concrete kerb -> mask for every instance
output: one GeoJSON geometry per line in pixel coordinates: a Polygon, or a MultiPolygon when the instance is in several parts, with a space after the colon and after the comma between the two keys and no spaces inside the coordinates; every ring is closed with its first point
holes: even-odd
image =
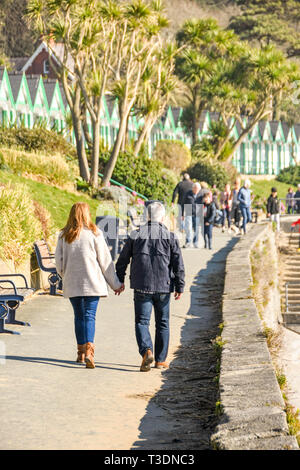
{"type": "Polygon", "coordinates": [[[223,313],[222,350],[219,384],[220,388],[220,400],[222,413],[219,424],[211,438],[212,446],[217,449],[236,450],[270,450],[299,449],[296,438],[290,435],[284,410],[285,404],[279,387],[259,315],[252,294],[251,286],[252,282],[250,258],[250,253],[259,239],[265,237],[270,225],[260,224],[253,227],[245,237],[237,243],[227,258],[222,313],[223,313]]]}

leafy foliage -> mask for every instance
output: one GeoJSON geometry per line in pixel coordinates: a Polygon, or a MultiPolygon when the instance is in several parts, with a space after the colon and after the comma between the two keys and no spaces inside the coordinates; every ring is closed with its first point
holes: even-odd
{"type": "MultiPolygon", "coordinates": [[[[135,157],[132,153],[124,152],[119,155],[112,177],[112,178],[145,196],[149,199],[157,199],[166,202],[170,201],[174,187],[177,182],[177,178],[163,168],[162,162],[144,157],[135,157]]],[[[102,155],[101,163],[102,169],[109,158],[109,154],[102,155]]]]}
{"type": "Polygon", "coordinates": [[[155,159],[160,160],[166,168],[170,169],[177,173],[179,173],[184,170],[190,165],[191,161],[191,153],[189,149],[183,142],[176,140],[161,140],[157,142],[154,154],[155,159]]]}
{"type": "Polygon", "coordinates": [[[21,151],[16,149],[6,149],[2,148],[0,154],[0,168],[12,171],[12,172],[37,179],[44,182],[57,185],[61,187],[74,186],[72,182],[75,178],[75,175],[78,170],[74,163],[67,163],[64,157],[58,154],[54,155],[45,155],[45,154],[21,151]]]}
{"type": "Polygon", "coordinates": [[[227,172],[222,164],[217,162],[212,162],[206,159],[202,159],[197,161],[190,166],[187,171],[190,175],[192,179],[196,179],[199,181],[205,181],[210,186],[216,185],[217,188],[224,188],[225,184],[230,180],[230,176],[227,172]]]}
{"type": "Polygon", "coordinates": [[[1,220],[0,243],[0,257],[4,260],[12,260],[16,266],[20,265],[26,258],[26,257],[32,250],[32,245],[34,241],[42,236],[42,227],[41,223],[35,215],[35,211],[30,194],[24,186],[18,186],[9,185],[0,187],[0,216],[1,220]]]}
{"type": "Polygon", "coordinates": [[[289,184],[295,186],[300,183],[300,166],[296,166],[292,165],[288,167],[280,171],[280,172],[276,179],[281,182],[289,184]]]}
{"type": "Polygon", "coordinates": [[[8,148],[18,148],[28,152],[37,151],[49,154],[55,154],[59,153],[71,158],[76,158],[76,149],[60,134],[54,131],[48,130],[41,127],[36,127],[32,129],[21,127],[12,127],[10,128],[3,126],[0,129],[0,146],[8,148]]]}

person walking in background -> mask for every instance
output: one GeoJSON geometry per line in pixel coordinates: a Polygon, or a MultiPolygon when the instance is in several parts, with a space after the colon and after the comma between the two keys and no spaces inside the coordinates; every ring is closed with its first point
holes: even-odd
{"type": "Polygon", "coordinates": [[[215,189],[212,195],[212,202],[214,203],[216,211],[216,214],[214,224],[215,226],[219,227],[222,225],[223,215],[222,211],[220,209],[218,201],[219,197],[218,191],[216,190],[215,189]]]}
{"type": "Polygon", "coordinates": [[[231,217],[232,201],[233,195],[228,182],[225,186],[225,191],[221,192],[220,199],[220,203],[223,214],[222,225],[222,232],[226,231],[225,230],[225,225],[227,219],[228,229],[229,234],[231,231],[231,217]]]}
{"type": "Polygon", "coordinates": [[[215,205],[213,201],[212,202],[210,196],[207,192],[203,197],[204,211],[204,248],[212,249],[212,241],[213,227],[216,215],[216,209],[215,205]]]}
{"type": "Polygon", "coordinates": [[[233,195],[232,200],[232,218],[233,218],[236,229],[236,230],[237,235],[240,231],[240,224],[241,214],[240,207],[240,203],[238,200],[238,195],[240,188],[241,181],[238,177],[235,182],[234,188],[232,192],[233,195]]]}
{"type": "Polygon", "coordinates": [[[202,204],[201,185],[197,182],[193,184],[192,189],[186,195],[184,203],[184,215],[186,238],[186,242],[183,248],[188,248],[194,246],[198,248],[199,237],[200,219],[200,204],[202,204]]]}
{"type": "Polygon", "coordinates": [[[175,289],[175,300],[179,300],[184,290],[184,265],[178,240],[174,233],[170,232],[164,224],[165,210],[164,206],[158,202],[154,202],[147,207],[148,222],[130,235],[123,248],[116,264],[117,275],[121,283],[124,283],[127,267],[130,262],[130,286],[134,291],[135,323],[135,330],[137,343],[142,360],[140,371],[148,372],[153,361],[155,358],[155,368],[161,369],[169,367],[166,361],[169,344],[169,323],[170,295],[175,289]],[[151,313],[153,306],[155,315],[155,335],[154,358],[153,357],[153,344],[149,329],[151,313]]]}
{"type": "Polygon", "coordinates": [[[267,214],[271,221],[276,223],[276,230],[279,231],[280,229],[280,202],[277,196],[277,188],[273,187],[272,187],[270,196],[269,197],[267,201],[267,214]]]}
{"type": "Polygon", "coordinates": [[[295,195],[294,191],[292,187],[290,187],[286,196],[286,200],[287,212],[289,214],[294,214],[294,209],[295,203],[294,199],[295,195]]]}
{"type": "Polygon", "coordinates": [[[57,271],[63,280],[64,297],[69,298],[74,311],[75,331],[77,342],[77,362],[86,364],[86,368],[94,368],[94,349],[95,321],[98,304],[100,298],[108,295],[107,282],[117,295],[121,293],[124,287],[117,277],[111,256],[103,234],[92,221],[88,204],[81,202],[72,205],[67,223],[60,233],[55,253],[55,258],[57,271]]]}
{"type": "Polygon", "coordinates": [[[185,198],[187,193],[192,190],[193,183],[190,178],[190,176],[188,173],[184,173],[182,181],[179,182],[176,186],[173,193],[172,198],[172,205],[174,205],[177,197],[178,214],[177,218],[178,222],[178,226],[179,230],[183,231],[184,227],[183,219],[184,215],[183,216],[184,210],[184,204],[185,198]]]}
{"type": "Polygon", "coordinates": [[[296,191],[294,196],[295,200],[295,208],[297,213],[299,214],[300,212],[300,184],[298,184],[297,187],[297,191],[296,191]]]}
{"type": "Polygon", "coordinates": [[[251,181],[248,179],[246,179],[238,194],[238,200],[240,204],[240,208],[243,219],[242,228],[244,234],[246,234],[246,227],[248,223],[252,221],[251,210],[251,190],[250,192],[251,181]]]}

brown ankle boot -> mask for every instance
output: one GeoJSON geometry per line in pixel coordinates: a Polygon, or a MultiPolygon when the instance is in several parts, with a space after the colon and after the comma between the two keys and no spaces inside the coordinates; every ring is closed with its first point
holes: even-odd
{"type": "Polygon", "coordinates": [[[79,363],[85,363],[85,359],[86,345],[84,344],[82,345],[77,345],[77,358],[76,362],[79,363]]]}
{"type": "Polygon", "coordinates": [[[94,344],[89,342],[87,343],[86,344],[86,351],[85,358],[86,368],[95,368],[94,355],[94,344]]]}

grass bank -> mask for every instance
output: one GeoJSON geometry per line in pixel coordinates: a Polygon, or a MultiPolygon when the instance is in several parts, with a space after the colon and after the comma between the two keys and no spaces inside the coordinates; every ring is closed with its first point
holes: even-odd
{"type": "Polygon", "coordinates": [[[31,195],[32,199],[40,203],[50,213],[53,226],[56,230],[61,228],[64,226],[70,209],[73,204],[80,201],[86,201],[89,205],[93,219],[95,219],[97,209],[99,205],[99,201],[91,198],[85,194],[81,193],[72,192],[53,186],[14,174],[6,171],[0,170],[0,183],[5,184],[11,183],[17,187],[20,185],[24,185],[28,190],[31,195]]]}

